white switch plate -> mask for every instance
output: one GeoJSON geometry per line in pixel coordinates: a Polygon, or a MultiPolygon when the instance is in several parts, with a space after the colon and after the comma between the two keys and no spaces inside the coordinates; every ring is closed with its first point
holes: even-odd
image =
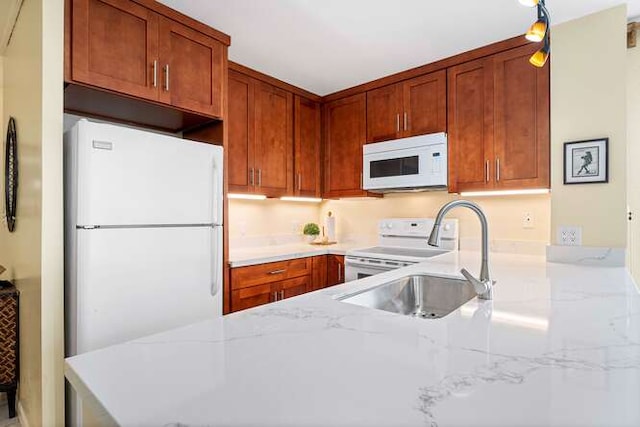
{"type": "Polygon", "coordinates": [[[523,216],[523,221],[522,225],[524,229],[532,229],[535,227],[533,214],[530,212],[525,212],[523,216]]]}
{"type": "Polygon", "coordinates": [[[582,228],[578,226],[559,226],[558,229],[557,241],[559,245],[572,246],[582,246],[582,228]]]}

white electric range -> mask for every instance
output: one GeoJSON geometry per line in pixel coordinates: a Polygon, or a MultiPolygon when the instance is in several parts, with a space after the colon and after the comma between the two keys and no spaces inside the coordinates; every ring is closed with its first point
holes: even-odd
{"type": "Polygon", "coordinates": [[[345,281],[351,281],[356,280],[383,272],[418,263],[430,258],[458,249],[458,219],[450,219],[444,220],[440,227],[440,247],[433,247],[428,245],[428,239],[436,220],[429,218],[408,218],[379,220],[378,227],[379,245],[374,247],[347,251],[345,258],[345,281]]]}

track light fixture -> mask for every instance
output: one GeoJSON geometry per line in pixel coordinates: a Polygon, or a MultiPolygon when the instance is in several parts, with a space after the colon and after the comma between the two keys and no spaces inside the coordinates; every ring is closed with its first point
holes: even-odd
{"type": "Polygon", "coordinates": [[[545,5],[545,0],[519,0],[519,3],[528,7],[537,7],[537,19],[529,28],[525,36],[527,40],[534,42],[543,42],[543,47],[531,56],[530,63],[537,67],[543,67],[547,61],[550,51],[550,37],[549,33],[550,23],[550,15],[545,5]]]}

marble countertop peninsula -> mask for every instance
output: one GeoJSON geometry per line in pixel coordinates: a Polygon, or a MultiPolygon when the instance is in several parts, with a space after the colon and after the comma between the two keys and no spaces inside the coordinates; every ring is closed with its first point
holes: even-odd
{"type": "Polygon", "coordinates": [[[640,422],[640,293],[625,269],[545,263],[544,258],[501,254],[491,254],[491,273],[496,283],[493,301],[472,300],[442,319],[430,320],[408,317],[337,301],[337,296],[353,293],[415,272],[458,277],[461,266],[477,275],[480,257],[475,253],[452,253],[412,266],[162,333],[66,359],[66,376],[89,406],[116,425],[130,426],[510,426],[639,426],[640,422]]]}

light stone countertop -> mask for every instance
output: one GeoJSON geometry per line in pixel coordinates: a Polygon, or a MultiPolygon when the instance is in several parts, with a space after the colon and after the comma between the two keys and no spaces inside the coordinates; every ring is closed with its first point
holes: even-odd
{"type": "Polygon", "coordinates": [[[472,300],[442,319],[424,320],[356,306],[335,300],[335,296],[362,290],[414,272],[457,276],[461,265],[477,274],[480,259],[477,253],[452,253],[412,266],[129,342],[67,359],[66,376],[87,403],[115,423],[124,426],[477,426],[639,426],[640,422],[640,293],[625,269],[545,263],[544,258],[499,254],[491,254],[491,272],[496,284],[493,301],[472,300]]]}
{"type": "Polygon", "coordinates": [[[257,247],[230,249],[229,256],[229,263],[232,268],[300,258],[330,254],[345,255],[347,250],[375,246],[375,243],[359,242],[361,243],[339,243],[331,245],[313,245],[305,243],[274,245],[266,245],[261,247],[257,247]]]}

